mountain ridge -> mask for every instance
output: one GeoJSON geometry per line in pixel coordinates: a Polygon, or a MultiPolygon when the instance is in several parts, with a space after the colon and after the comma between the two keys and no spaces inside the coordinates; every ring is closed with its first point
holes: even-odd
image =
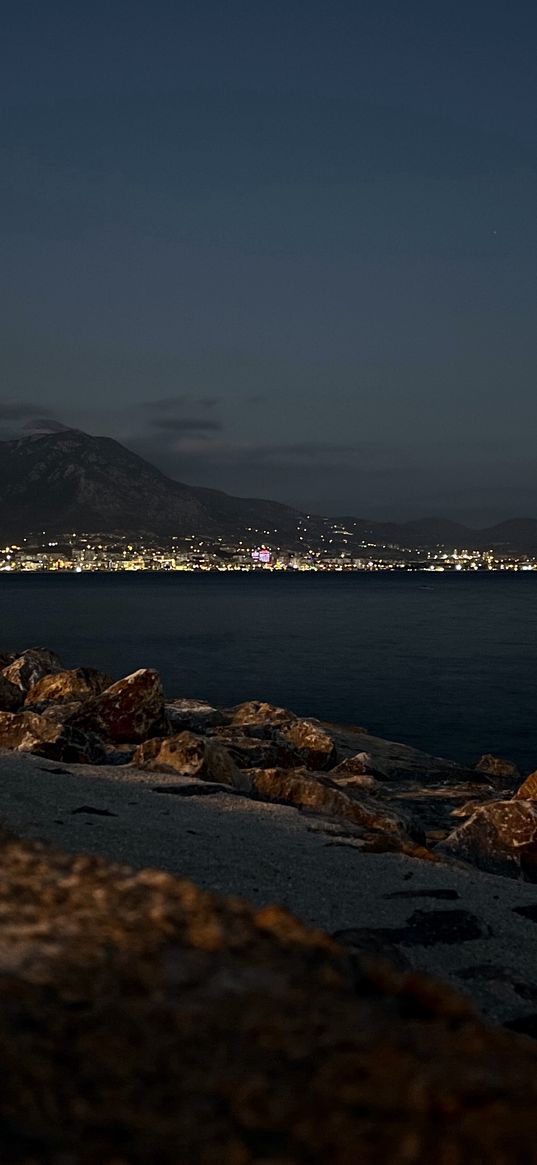
{"type": "Polygon", "coordinates": [[[58,432],[36,433],[0,443],[0,532],[4,535],[26,535],[41,530],[52,533],[91,532],[189,536],[198,534],[217,537],[245,532],[255,523],[287,539],[296,538],[301,515],[291,507],[264,499],[235,498],[222,492],[187,485],[169,478],[160,470],[112,438],[86,434],[80,430],[64,429],[58,432]]]}
{"type": "Polygon", "coordinates": [[[40,531],[53,534],[91,533],[189,537],[196,536],[217,540],[272,541],[281,546],[321,546],[339,527],[349,532],[338,539],[356,553],[361,542],[402,547],[411,550],[440,546],[479,549],[500,547],[518,553],[537,551],[537,518],[516,518],[477,530],[443,518],[428,518],[400,523],[371,521],[347,515],[339,519],[305,514],[294,507],[266,499],[237,497],[218,490],[188,485],[173,479],[111,437],[90,435],[74,428],[52,432],[37,432],[0,443],[0,534],[5,538],[22,538],[40,531]]]}

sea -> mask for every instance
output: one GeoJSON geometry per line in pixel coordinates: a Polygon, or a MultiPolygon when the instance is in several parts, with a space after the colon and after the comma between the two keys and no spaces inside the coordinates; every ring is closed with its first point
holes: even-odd
{"type": "Polygon", "coordinates": [[[262,699],[321,719],[367,727],[370,732],[470,764],[486,751],[514,760],[525,773],[537,768],[537,574],[528,573],[231,573],[0,575],[1,650],[43,645],[58,651],[67,666],[93,665],[118,677],[145,665],[159,669],[168,695],[204,698],[224,707],[248,699],[262,699]]]}

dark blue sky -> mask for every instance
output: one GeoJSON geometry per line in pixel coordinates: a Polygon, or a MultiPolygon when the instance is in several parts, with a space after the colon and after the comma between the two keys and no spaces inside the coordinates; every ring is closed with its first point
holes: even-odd
{"type": "Polygon", "coordinates": [[[241,2],[3,0],[1,20],[1,335],[3,366],[0,418],[4,436],[43,416],[116,436],[183,480],[288,500],[308,507],[385,518],[441,513],[477,522],[515,514],[537,514],[537,327],[537,9],[533,3],[476,0],[446,4],[393,0],[252,0],[241,2]]]}

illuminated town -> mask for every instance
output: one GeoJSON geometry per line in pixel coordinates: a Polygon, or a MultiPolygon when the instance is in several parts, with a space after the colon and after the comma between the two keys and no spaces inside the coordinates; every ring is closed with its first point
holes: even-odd
{"type": "Polygon", "coordinates": [[[318,545],[309,545],[305,534],[298,535],[299,547],[289,550],[259,538],[260,531],[251,531],[251,537],[233,542],[220,538],[209,540],[196,535],[160,540],[131,538],[127,535],[73,534],[48,536],[43,532],[0,548],[0,572],[17,572],[105,573],[114,572],[312,572],[349,572],[424,571],[429,572],[528,571],[537,570],[537,556],[509,553],[492,548],[481,550],[441,547],[411,549],[395,545],[384,545],[356,540],[349,531],[327,522],[327,535],[318,545]]]}

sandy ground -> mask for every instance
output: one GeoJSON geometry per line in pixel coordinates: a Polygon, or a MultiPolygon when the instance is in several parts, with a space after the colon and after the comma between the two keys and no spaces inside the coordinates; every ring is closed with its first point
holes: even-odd
{"type": "Polygon", "coordinates": [[[240,895],[254,904],[282,903],[304,922],[332,931],[367,927],[381,943],[396,944],[413,966],[432,972],[472,995],[486,1014],[505,1023],[525,1017],[529,1031],[537,1011],[537,922],[516,912],[519,907],[534,906],[537,921],[537,886],[471,871],[447,864],[436,865],[396,855],[363,854],[339,833],[337,825],[293,809],[253,802],[234,794],[173,795],[171,781],[166,792],[156,791],[159,777],[122,768],[71,767],[32,757],[0,753],[0,820],[24,837],[44,839],[66,850],[100,854],[136,867],[154,866],[191,879],[204,888],[240,895]],[[445,934],[445,911],[456,911],[453,937],[445,934]]]}

